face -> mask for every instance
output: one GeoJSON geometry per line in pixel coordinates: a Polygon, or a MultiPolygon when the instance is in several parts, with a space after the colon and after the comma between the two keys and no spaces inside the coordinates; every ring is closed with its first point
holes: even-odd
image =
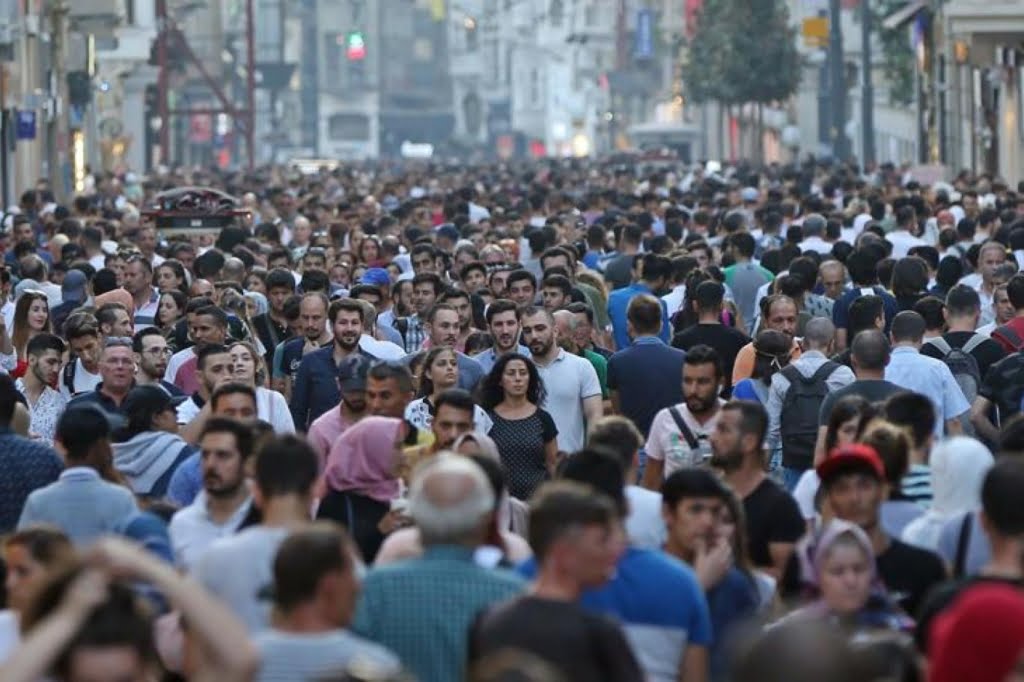
{"type": "Polygon", "coordinates": [[[502,388],[506,396],[515,397],[526,396],[529,387],[530,377],[530,372],[525,362],[517,359],[507,363],[502,374],[501,381],[502,388]]]}
{"type": "Polygon", "coordinates": [[[325,255],[318,253],[308,253],[302,260],[302,271],[321,271],[326,272],[326,259],[325,255]]]}
{"type": "Polygon", "coordinates": [[[105,387],[112,388],[116,390],[126,390],[132,383],[134,376],[134,355],[130,347],[110,347],[103,350],[100,363],[100,374],[105,387]]]}
{"type": "Polygon", "coordinates": [[[166,295],[161,297],[159,305],[159,315],[164,324],[168,325],[180,319],[182,311],[172,297],[166,295]]]}
{"type": "Polygon", "coordinates": [[[494,340],[496,348],[499,352],[506,352],[518,346],[519,328],[519,324],[515,311],[509,311],[504,312],[493,315],[489,326],[490,332],[494,340]]]}
{"type": "Polygon", "coordinates": [[[792,339],[795,335],[797,323],[797,310],[794,304],[787,301],[780,301],[772,305],[765,322],[767,328],[782,332],[792,339]]]}
{"type": "Polygon", "coordinates": [[[336,344],[346,351],[351,351],[357,348],[359,340],[363,332],[363,324],[361,314],[352,311],[340,310],[336,316],[333,326],[334,339],[336,344]]]}
{"type": "Polygon", "coordinates": [[[472,323],[473,315],[472,307],[468,298],[462,297],[450,298],[447,301],[448,304],[455,308],[458,314],[460,330],[468,330],[472,323]]]}
{"type": "Polygon", "coordinates": [[[380,380],[372,377],[368,378],[365,394],[366,408],[369,414],[379,416],[384,416],[396,418],[404,418],[405,409],[412,397],[411,392],[403,392],[397,379],[391,378],[380,380]]]}
{"type": "Polygon", "coordinates": [[[327,311],[322,300],[310,297],[303,300],[300,305],[300,314],[299,319],[303,334],[309,341],[314,341],[320,338],[323,334],[326,328],[326,319],[327,311]]]}
{"type": "Polygon", "coordinates": [[[463,285],[466,291],[471,292],[477,291],[481,287],[485,286],[486,282],[485,274],[478,268],[474,268],[465,274],[467,275],[463,280],[463,285]]]}
{"type": "Polygon", "coordinates": [[[33,228],[31,222],[22,222],[14,227],[14,239],[15,243],[26,241],[33,241],[33,228]]]}
{"type": "Polygon", "coordinates": [[[181,283],[172,268],[162,266],[157,269],[156,276],[156,282],[158,289],[162,292],[173,290],[178,288],[181,283]]]}
{"type": "Polygon", "coordinates": [[[693,554],[714,543],[719,519],[723,505],[721,499],[714,497],[683,498],[673,510],[663,505],[662,514],[666,524],[666,528],[675,545],[688,554],[693,554]]]}
{"type": "Polygon", "coordinates": [[[860,418],[854,417],[842,423],[837,430],[836,435],[836,446],[848,445],[854,443],[857,435],[860,418]]]}
{"type": "Polygon", "coordinates": [[[575,328],[572,333],[573,340],[577,348],[584,349],[589,348],[593,339],[593,328],[586,313],[574,313],[575,323],[575,328]]]}
{"type": "Polygon", "coordinates": [[[712,449],[711,466],[727,471],[736,470],[742,463],[745,445],[743,432],[741,428],[741,413],[737,410],[725,410],[720,413],[715,427],[709,439],[710,445],[712,449]]]}
{"type": "Polygon", "coordinates": [[[186,270],[190,270],[193,268],[195,257],[195,252],[190,249],[180,249],[176,255],[176,259],[183,265],[186,270]]]}
{"type": "Polygon", "coordinates": [[[217,319],[209,315],[196,315],[192,320],[190,326],[190,334],[198,350],[208,344],[219,344],[223,343],[226,337],[226,329],[219,324],[217,319]]]}
{"type": "Polygon", "coordinates": [[[213,409],[214,413],[219,416],[229,417],[244,422],[254,422],[257,418],[257,407],[252,397],[243,393],[230,393],[219,397],[216,404],[213,409]]]}
{"type": "Polygon", "coordinates": [[[37,332],[45,329],[49,314],[47,301],[43,298],[36,298],[31,303],[27,313],[27,321],[30,329],[37,332]]]}
{"type": "Polygon", "coordinates": [[[842,268],[834,267],[828,267],[821,270],[820,276],[825,296],[833,300],[837,300],[842,296],[845,284],[844,279],[844,272],[842,268]]]}
{"type": "Polygon", "coordinates": [[[125,266],[124,280],[123,285],[125,289],[134,295],[147,290],[150,286],[150,280],[151,276],[149,271],[139,260],[135,260],[125,266]]]}
{"type": "Polygon", "coordinates": [[[117,336],[128,337],[132,335],[133,329],[128,313],[124,310],[120,309],[113,310],[114,319],[111,323],[101,325],[101,328],[110,336],[117,336]]]}
{"type": "Polygon", "coordinates": [[[563,255],[557,255],[555,256],[550,256],[543,260],[542,267],[543,271],[549,268],[561,266],[571,273],[573,270],[572,266],[568,258],[563,255]]]}
{"type": "Polygon", "coordinates": [[[54,350],[48,350],[37,356],[29,356],[29,362],[30,368],[33,374],[40,383],[47,386],[52,386],[56,385],[61,365],[61,358],[59,353],[54,350]]]}
{"type": "Polygon", "coordinates": [[[609,525],[599,524],[590,524],[580,529],[572,541],[572,550],[566,553],[566,560],[570,562],[570,571],[584,588],[596,588],[606,583],[613,575],[618,561],[625,547],[624,534],[617,523],[609,525]]]}
{"type": "Polygon", "coordinates": [[[505,296],[507,289],[507,281],[509,274],[507,271],[498,271],[491,274],[489,281],[489,286],[494,296],[500,298],[505,296]]]}
{"type": "Polygon", "coordinates": [[[44,565],[33,558],[27,547],[20,544],[12,544],[4,547],[3,556],[6,568],[5,585],[10,605],[15,611],[21,611],[28,605],[33,591],[45,577],[46,569],[44,565]]]}
{"type": "Polygon", "coordinates": [[[716,366],[712,363],[705,363],[701,364],[683,364],[683,393],[688,409],[695,414],[703,414],[708,412],[717,404],[720,387],[720,379],[717,375],[716,366]]]}
{"type": "Polygon", "coordinates": [[[430,253],[424,253],[413,254],[412,261],[413,269],[415,274],[419,274],[425,272],[436,272],[436,264],[434,259],[430,253]]]}
{"type": "Polygon", "coordinates": [[[249,275],[245,281],[245,289],[250,292],[256,292],[265,294],[267,293],[264,281],[258,275],[249,275]]]}
{"type": "Polygon", "coordinates": [[[151,254],[155,251],[156,245],[156,235],[155,230],[147,228],[137,231],[137,245],[140,251],[146,254],[151,254]]]}
{"type": "Polygon", "coordinates": [[[449,448],[458,436],[473,430],[473,412],[469,410],[463,410],[450,405],[442,405],[436,412],[431,427],[435,437],[436,446],[440,448],[449,448]]]}
{"type": "Polygon", "coordinates": [[[117,285],[122,286],[124,282],[125,269],[126,267],[125,260],[119,256],[107,258],[105,267],[109,269],[115,273],[117,285]]]}
{"type": "Polygon", "coordinates": [[[257,363],[251,352],[244,345],[236,345],[231,348],[229,353],[233,370],[233,378],[242,382],[249,384],[255,384],[257,363]]]}
{"type": "Polygon", "coordinates": [[[414,285],[413,290],[413,304],[418,315],[422,316],[426,314],[434,304],[436,299],[436,293],[433,284],[426,282],[422,282],[414,285]]]}
{"type": "Polygon", "coordinates": [[[535,288],[529,280],[523,279],[513,282],[508,289],[508,297],[518,305],[531,305],[534,301],[536,294],[535,288]]]}
{"type": "Polygon", "coordinates": [[[828,501],[837,518],[854,523],[865,529],[871,529],[877,524],[878,510],[884,497],[883,485],[872,476],[864,473],[850,473],[839,477],[829,485],[826,491],[828,501]]]}
{"type": "Polygon", "coordinates": [[[455,386],[458,380],[458,366],[457,359],[454,353],[446,352],[442,352],[435,357],[431,365],[427,370],[429,379],[433,382],[435,389],[442,388],[449,388],[455,386]]]}
{"type": "Polygon", "coordinates": [[[528,317],[524,317],[521,322],[523,338],[526,344],[534,356],[545,357],[555,343],[555,332],[550,319],[545,314],[538,314],[528,317]]]}
{"type": "Polygon", "coordinates": [[[204,367],[200,372],[202,379],[203,385],[208,394],[211,394],[216,387],[222,383],[229,381],[233,378],[233,367],[230,353],[226,352],[224,353],[215,353],[206,357],[204,367]]]}
{"type": "Polygon", "coordinates": [[[993,306],[997,319],[1000,324],[1004,324],[1010,321],[1015,315],[1015,311],[1009,300],[1007,292],[1005,288],[995,290],[993,301],[993,306]]]}
{"type": "Polygon", "coordinates": [[[562,290],[555,287],[544,287],[542,290],[542,296],[543,306],[550,311],[555,311],[567,305],[568,301],[562,290]]]}
{"type": "Polygon", "coordinates": [[[212,283],[206,280],[194,280],[190,288],[190,295],[193,297],[213,297],[215,293],[215,288],[212,283]]]}
{"type": "Polygon", "coordinates": [[[204,490],[210,495],[216,497],[229,497],[235,494],[244,483],[245,476],[244,463],[233,433],[213,433],[205,434],[201,441],[201,463],[204,490]]]}
{"type": "Polygon", "coordinates": [[[704,249],[691,250],[691,254],[697,261],[698,269],[705,269],[710,262],[710,253],[704,249]]]}
{"type": "Polygon", "coordinates": [[[430,333],[431,343],[435,346],[453,346],[457,345],[460,329],[460,323],[458,313],[448,310],[438,310],[434,315],[433,321],[430,325],[430,333]]]}
{"type": "Polygon", "coordinates": [[[363,262],[367,263],[371,263],[379,260],[379,248],[375,240],[369,239],[365,239],[362,243],[360,249],[362,256],[363,262]]]}
{"type": "Polygon", "coordinates": [[[819,576],[819,582],[822,598],[831,610],[838,614],[848,614],[856,612],[866,604],[871,590],[873,557],[868,556],[864,549],[853,542],[840,540],[828,552],[822,563],[819,576]]]}
{"type": "Polygon", "coordinates": [[[69,341],[71,352],[79,357],[87,368],[94,373],[101,354],[101,346],[98,337],[91,335],[86,335],[69,341]]]}
{"type": "Polygon", "coordinates": [[[166,371],[168,360],[172,353],[165,338],[159,335],[153,334],[142,338],[142,352],[135,356],[139,369],[148,377],[155,380],[162,379],[166,371]]]}
{"type": "Polygon", "coordinates": [[[996,248],[988,247],[979,255],[978,262],[978,267],[984,281],[991,282],[996,269],[1006,261],[1006,252],[1001,248],[996,248]]]}

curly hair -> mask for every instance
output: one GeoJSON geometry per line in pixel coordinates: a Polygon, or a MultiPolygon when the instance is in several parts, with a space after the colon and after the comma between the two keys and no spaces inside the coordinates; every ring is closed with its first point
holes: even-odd
{"type": "Polygon", "coordinates": [[[527,401],[535,405],[539,405],[543,403],[546,397],[546,391],[539,373],[533,362],[523,355],[516,353],[511,353],[502,356],[497,360],[490,373],[486,375],[481,383],[479,391],[480,404],[486,409],[492,409],[504,400],[505,394],[502,382],[504,372],[509,363],[515,361],[520,361],[526,366],[530,376],[526,394],[527,401]]]}

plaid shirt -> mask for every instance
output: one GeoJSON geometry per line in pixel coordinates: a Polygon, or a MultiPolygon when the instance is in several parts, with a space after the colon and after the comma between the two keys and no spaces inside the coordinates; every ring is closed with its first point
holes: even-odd
{"type": "Polygon", "coordinates": [[[403,319],[405,326],[402,336],[404,341],[404,349],[407,354],[411,354],[420,351],[427,336],[423,321],[419,316],[414,314],[406,318],[396,318],[392,325],[402,333],[403,329],[400,325],[399,319],[403,319]]]}
{"type": "Polygon", "coordinates": [[[373,569],[365,579],[355,618],[353,630],[397,653],[403,664],[421,682],[450,682],[465,679],[464,668],[467,655],[468,631],[476,615],[486,607],[521,593],[526,585],[518,576],[500,569],[487,569],[474,564],[472,549],[453,546],[432,546],[427,548],[423,557],[373,569]]]}

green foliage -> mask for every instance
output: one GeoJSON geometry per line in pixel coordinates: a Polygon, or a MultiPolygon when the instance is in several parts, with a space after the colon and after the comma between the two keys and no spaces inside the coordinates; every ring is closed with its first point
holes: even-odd
{"type": "Polygon", "coordinates": [[[909,105],[913,100],[915,59],[906,25],[888,30],[882,27],[883,19],[905,6],[904,0],[876,0],[873,9],[873,26],[878,32],[883,54],[883,73],[889,84],[889,100],[894,105],[909,105]]]}

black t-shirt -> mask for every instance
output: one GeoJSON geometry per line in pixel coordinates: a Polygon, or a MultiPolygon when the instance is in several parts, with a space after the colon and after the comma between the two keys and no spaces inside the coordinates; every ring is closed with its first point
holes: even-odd
{"type": "Polygon", "coordinates": [[[915,616],[916,625],[914,635],[915,642],[919,650],[926,655],[928,651],[929,639],[931,635],[930,628],[935,618],[948,608],[962,593],[975,585],[984,584],[999,584],[1011,586],[1019,590],[1024,589],[1024,581],[1006,578],[983,576],[973,576],[965,579],[945,581],[933,587],[927,594],[915,616]]]}
{"type": "Polygon", "coordinates": [[[947,578],[945,568],[939,556],[932,552],[912,546],[892,538],[889,547],[882,553],[876,557],[878,572],[889,593],[899,604],[907,614],[916,614],[927,593],[935,586],[947,578]]]}
{"type": "MultiPolygon", "coordinates": [[[[1004,349],[996,342],[987,337],[970,352],[978,364],[980,379],[984,379],[989,369],[1007,355],[1004,349]]],[[[974,336],[975,332],[950,332],[942,336],[953,349],[961,348],[974,336]]],[[[934,344],[924,343],[920,350],[920,354],[941,360],[943,359],[943,354],[934,344]]]]}
{"type": "Polygon", "coordinates": [[[794,498],[773,481],[766,477],[743,501],[747,530],[749,554],[752,563],[758,567],[769,567],[773,565],[769,548],[769,544],[784,543],[794,543],[803,536],[806,529],[805,522],[794,498]]]}
{"type": "Polygon", "coordinates": [[[469,659],[471,664],[501,650],[510,649],[520,650],[538,657],[558,671],[566,682],[630,682],[643,679],[643,674],[626,640],[618,626],[607,617],[591,613],[574,603],[557,601],[531,596],[522,596],[489,608],[477,617],[469,633],[469,659]]]}
{"type": "Polygon", "coordinates": [[[873,403],[882,402],[895,393],[907,390],[895,384],[885,380],[865,379],[867,380],[858,380],[838,390],[828,393],[823,401],[819,417],[819,425],[823,426],[827,424],[833,407],[837,401],[848,395],[858,395],[873,403]]]}
{"type": "Polygon", "coordinates": [[[1021,400],[1024,395],[1024,351],[1008,355],[1003,359],[992,366],[986,374],[977,394],[988,400],[998,408],[1000,422],[1004,423],[1020,411],[1021,400]]]}
{"type": "Polygon", "coordinates": [[[716,350],[722,361],[724,375],[727,386],[731,384],[731,378],[736,357],[740,349],[750,342],[750,338],[742,332],[734,328],[722,324],[710,323],[699,323],[690,326],[674,335],[671,342],[673,347],[686,351],[698,345],[706,345],[716,350]]]}

